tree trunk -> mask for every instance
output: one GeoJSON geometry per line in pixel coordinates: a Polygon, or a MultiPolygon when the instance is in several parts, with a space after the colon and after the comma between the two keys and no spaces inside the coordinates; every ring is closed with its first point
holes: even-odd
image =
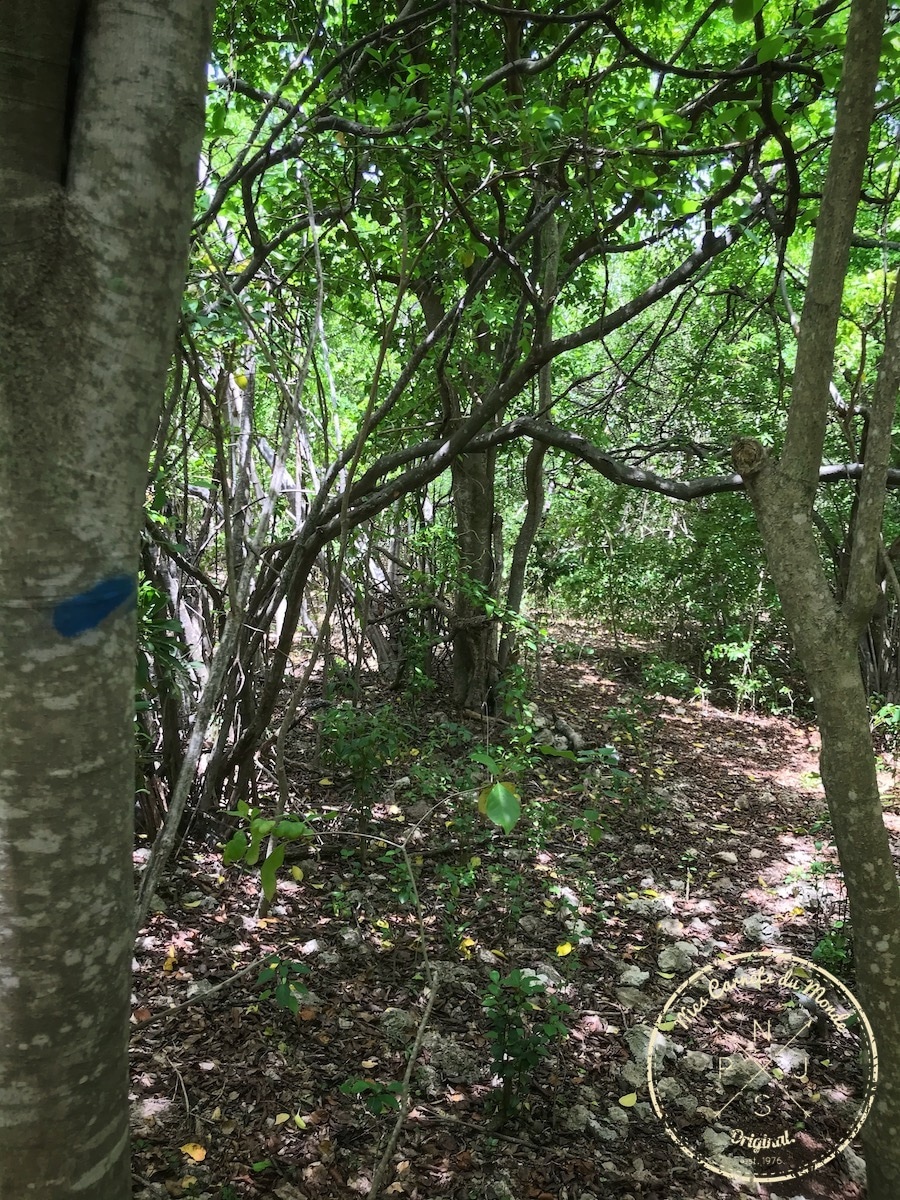
{"type": "MultiPolygon", "coordinates": [[[[499,647],[499,672],[502,677],[516,660],[517,628],[512,616],[520,613],[525,591],[525,580],[529,557],[544,514],[545,494],[543,464],[549,447],[535,440],[530,448],[525,465],[526,512],[514,546],[507,589],[506,612],[499,647]]],[[[557,289],[561,242],[560,219],[555,213],[546,223],[541,234],[541,263],[543,311],[539,323],[539,333],[543,346],[551,345],[553,329],[552,315],[557,289]]],[[[553,404],[552,381],[552,363],[547,363],[541,370],[538,378],[539,394],[539,420],[550,420],[553,404]]]]}
{"type": "Polygon", "coordinates": [[[755,440],[736,441],[733,451],[735,467],[743,475],[758,521],[771,573],[816,705],[822,741],[821,772],[850,905],[859,993],[875,1034],[880,1059],[875,1104],[864,1131],[870,1200],[894,1200],[900,1193],[900,899],[879,797],[866,694],[861,677],[858,641],[878,601],[877,567],[893,413],[900,377],[900,303],[895,296],[871,408],[863,474],[857,499],[846,584],[838,600],[830,591],[814,534],[813,504],[824,442],[836,335],[851,235],[863,178],[885,10],[881,0],[853,0],[835,130],[799,332],[795,375],[783,454],[776,464],[755,440]]]}
{"type": "Polygon", "coordinates": [[[495,497],[494,493],[496,452],[491,451],[481,455],[463,455],[452,463],[452,479],[462,582],[457,595],[454,620],[453,649],[454,699],[463,707],[478,710],[492,702],[492,692],[497,680],[497,623],[485,608],[485,601],[496,601],[497,581],[502,564],[495,563],[494,551],[495,497]]]}
{"type": "Polygon", "coordinates": [[[900,897],[879,795],[866,694],[862,684],[857,647],[857,631],[834,601],[820,558],[811,522],[795,498],[793,481],[784,479],[782,468],[767,460],[761,470],[747,480],[766,550],[767,559],[804,672],[814,698],[821,737],[821,773],[849,901],[860,997],[875,1032],[880,1064],[876,1103],[865,1130],[865,1144],[878,1150],[867,1156],[870,1200],[893,1200],[900,1192],[900,1142],[895,1134],[900,1126],[900,978],[894,964],[900,960],[900,897]]]}
{"type": "Polygon", "coordinates": [[[0,25],[0,123],[4,136],[0,189],[3,288],[0,292],[0,520],[5,531],[0,585],[0,1062],[0,1196],[121,1200],[131,1194],[127,1089],[127,1040],[133,929],[132,828],[134,797],[135,598],[139,535],[149,456],[178,314],[200,142],[212,5],[204,0],[162,0],[151,7],[122,6],[110,0],[12,0],[0,25]]]}
{"type": "Polygon", "coordinates": [[[543,517],[545,494],[543,472],[543,464],[549,447],[535,440],[529,450],[525,465],[526,512],[514,545],[507,588],[506,608],[507,612],[500,642],[498,658],[500,676],[504,676],[517,657],[517,628],[511,616],[520,613],[525,591],[525,581],[529,556],[543,517]]]}

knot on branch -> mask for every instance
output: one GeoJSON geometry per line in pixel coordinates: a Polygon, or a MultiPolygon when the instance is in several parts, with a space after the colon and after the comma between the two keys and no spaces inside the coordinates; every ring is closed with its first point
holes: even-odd
{"type": "Polygon", "coordinates": [[[740,474],[745,479],[758,473],[762,468],[767,457],[766,450],[758,440],[750,438],[742,438],[734,441],[731,448],[732,462],[736,472],[740,474]]]}

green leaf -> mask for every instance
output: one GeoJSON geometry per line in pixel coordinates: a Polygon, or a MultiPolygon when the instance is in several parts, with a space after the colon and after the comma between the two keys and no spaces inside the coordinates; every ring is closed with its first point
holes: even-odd
{"type": "Polygon", "coordinates": [[[304,822],[285,819],[278,822],[274,830],[274,833],[276,837],[289,841],[293,841],[306,837],[312,836],[312,828],[304,822]]]}
{"type": "Polygon", "coordinates": [[[752,20],[763,7],[765,0],[733,0],[732,5],[732,12],[733,18],[736,23],[744,23],[752,20]]]}
{"type": "Polygon", "coordinates": [[[342,1084],[339,1089],[343,1094],[350,1095],[359,1095],[366,1091],[374,1089],[374,1085],[372,1081],[357,1079],[355,1080],[349,1080],[342,1084]]]}
{"type": "Polygon", "coordinates": [[[471,752],[469,757],[472,761],[480,764],[486,766],[492,774],[497,775],[501,774],[501,768],[495,759],[485,751],[477,750],[471,752]]]}
{"type": "Polygon", "coordinates": [[[490,820],[502,828],[508,835],[521,817],[521,804],[516,793],[507,783],[497,783],[491,788],[487,799],[486,814],[490,820]]]}
{"type": "Polygon", "coordinates": [[[270,902],[274,897],[277,889],[276,872],[283,862],[285,853],[285,846],[281,844],[275,848],[262,865],[260,873],[262,887],[266,900],[270,902]]]}
{"type": "Polygon", "coordinates": [[[541,744],[536,747],[537,752],[543,756],[563,758],[572,761],[577,761],[575,753],[567,749],[560,749],[548,744],[541,744]]]}
{"type": "Polygon", "coordinates": [[[757,48],[757,62],[760,64],[771,61],[780,55],[786,44],[786,39],[780,34],[776,34],[765,38],[760,41],[757,48]]]}
{"type": "Polygon", "coordinates": [[[223,860],[226,865],[242,860],[246,852],[248,845],[248,839],[245,831],[237,831],[224,847],[223,860]]]}

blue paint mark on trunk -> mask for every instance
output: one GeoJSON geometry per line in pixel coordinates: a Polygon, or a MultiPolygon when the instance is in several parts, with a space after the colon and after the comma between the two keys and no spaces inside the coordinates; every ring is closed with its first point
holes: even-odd
{"type": "Polygon", "coordinates": [[[88,591],[61,601],[55,608],[53,614],[53,626],[60,635],[67,638],[75,637],[95,627],[109,615],[123,606],[134,604],[136,597],[136,581],[134,577],[122,574],[101,581],[88,591]]]}

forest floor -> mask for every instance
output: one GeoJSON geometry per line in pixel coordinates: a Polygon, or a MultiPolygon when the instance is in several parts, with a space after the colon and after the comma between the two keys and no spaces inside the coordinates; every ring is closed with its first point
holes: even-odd
{"type": "MultiPolygon", "coordinates": [[[[369,800],[381,842],[354,838],[359,792],[351,777],[318,762],[314,721],[298,722],[288,759],[296,812],[313,820],[317,839],[291,848],[269,917],[257,919],[259,871],[222,864],[221,850],[184,853],[168,877],[137,947],[132,1045],[135,1196],[250,1200],[341,1200],[369,1195],[376,1166],[386,1152],[381,1196],[467,1200],[645,1200],[755,1197],[853,1200],[864,1195],[852,1153],[781,1183],[742,1182],[719,1172],[749,1161],[709,1128],[733,1041],[716,1042],[712,1022],[673,1030],[651,1094],[647,1081],[648,1043],[655,1021],[680,983],[724,955],[775,949],[820,962],[853,987],[844,940],[845,903],[818,779],[816,734],[796,720],[722,710],[706,703],[645,695],[637,685],[640,647],[624,656],[582,626],[565,630],[565,653],[545,657],[535,698],[541,717],[573,728],[593,752],[564,757],[519,751],[503,765],[515,770],[523,817],[508,835],[479,816],[472,750],[502,743],[504,726],[441,711],[434,696],[417,701],[415,727],[400,712],[398,698],[367,684],[366,705],[374,711],[385,699],[413,732],[394,744],[369,800]],[[300,986],[284,1008],[258,970],[276,960],[300,986]],[[414,1043],[418,1043],[407,1112],[394,1147],[395,1100],[414,1043]],[[511,1043],[518,1027],[520,1072],[497,1066],[497,1032],[511,1043]],[[508,1077],[505,1112],[498,1073],[508,1077]]],[[[797,1150],[824,1156],[853,1129],[845,1092],[861,1085],[843,1039],[802,1030],[799,1043],[813,1065],[801,1085],[813,1114],[791,1126],[797,1150]]],[[[781,1098],[793,1065],[771,1052],[764,1080],[781,1098]]],[[[783,1132],[756,1104],[754,1134],[783,1132]]],[[[900,819],[888,793],[884,816],[895,838],[900,819]]],[[[803,1011],[788,1012],[795,1035],[803,1011]]]]}

